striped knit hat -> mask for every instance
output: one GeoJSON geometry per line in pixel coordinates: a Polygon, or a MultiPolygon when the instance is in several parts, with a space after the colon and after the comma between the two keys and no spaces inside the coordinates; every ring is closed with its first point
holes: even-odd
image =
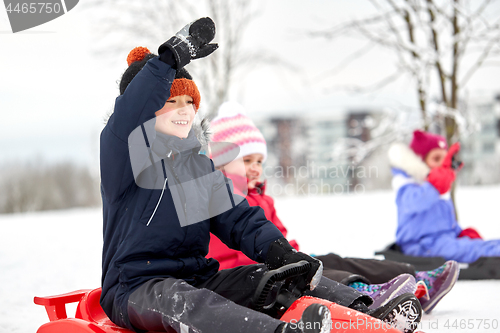
{"type": "Polygon", "coordinates": [[[231,144],[211,145],[211,157],[216,167],[224,165],[235,159],[256,153],[262,154],[264,158],[263,163],[267,157],[267,149],[266,142],[262,134],[252,121],[247,115],[243,107],[239,104],[235,102],[226,102],[219,107],[218,115],[211,123],[211,128],[213,132],[212,142],[229,143],[231,144]],[[239,146],[239,152],[235,158],[235,153],[239,146]]]}

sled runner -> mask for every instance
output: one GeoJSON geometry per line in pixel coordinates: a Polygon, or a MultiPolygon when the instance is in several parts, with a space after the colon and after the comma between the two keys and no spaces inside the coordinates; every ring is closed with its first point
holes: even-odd
{"type": "MultiPolygon", "coordinates": [[[[500,257],[482,257],[472,263],[460,263],[460,269],[459,280],[472,280],[495,279],[500,279],[500,257]]],[[[377,255],[383,255],[387,261],[389,260],[408,263],[413,265],[417,271],[422,271],[431,270],[444,264],[446,260],[441,257],[418,257],[406,255],[402,252],[400,248],[396,243],[392,243],[383,250],[374,253],[377,255]]]]}
{"type": "MultiPolygon", "coordinates": [[[[305,271],[303,265],[310,265],[306,261],[285,266],[277,270],[268,272],[262,279],[253,299],[254,309],[279,317],[284,321],[292,323],[298,323],[304,310],[313,303],[320,303],[328,307],[331,313],[331,321],[332,332],[357,333],[373,333],[382,331],[388,333],[400,333],[400,331],[377,319],[370,316],[325,300],[307,296],[301,296],[303,286],[298,278],[305,271]]],[[[37,333],[132,333],[133,331],[120,327],[111,322],[104,312],[100,305],[99,300],[101,293],[101,288],[74,291],[66,294],[44,297],[34,297],[34,303],[40,305],[44,305],[50,320],[38,329],[37,333]],[[74,318],[67,318],[66,304],[78,301],[78,304],[74,318]]]]}

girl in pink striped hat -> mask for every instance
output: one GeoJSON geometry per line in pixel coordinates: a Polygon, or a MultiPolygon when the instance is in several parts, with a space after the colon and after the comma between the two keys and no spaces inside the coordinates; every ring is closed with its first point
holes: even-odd
{"type": "MultiPolygon", "coordinates": [[[[278,228],[286,238],[287,230],[281,222],[276,213],[273,199],[265,193],[265,182],[261,182],[262,167],[267,157],[267,147],[265,139],[260,131],[246,114],[245,109],[237,102],[227,102],[220,106],[218,116],[211,123],[212,136],[211,151],[211,157],[216,168],[220,169],[232,180],[236,193],[245,196],[250,206],[260,206],[269,220],[278,227],[278,228]]],[[[239,251],[231,250],[216,237],[211,235],[209,258],[211,256],[219,261],[221,269],[231,268],[242,265],[255,263],[239,251]]],[[[298,251],[298,244],[292,239],[289,243],[298,251]]]]}
{"type": "MultiPolygon", "coordinates": [[[[273,198],[265,193],[266,183],[260,179],[263,172],[263,163],[267,157],[267,149],[264,137],[240,104],[233,102],[227,102],[221,106],[218,116],[211,122],[211,129],[213,133],[211,145],[211,157],[216,167],[221,170],[232,180],[234,187],[240,195],[245,195],[250,206],[258,206],[262,208],[267,219],[271,221],[282,233],[286,239],[287,230],[279,218],[276,211],[273,198]]],[[[335,254],[331,254],[315,257],[322,261],[324,266],[323,276],[327,278],[352,287],[358,291],[370,296],[375,300],[368,311],[377,311],[382,308],[397,308],[397,304],[406,301],[420,303],[412,294],[416,287],[415,278],[410,274],[415,274],[414,268],[406,264],[387,261],[343,258],[335,254]],[[369,285],[371,279],[379,285],[369,285]]],[[[222,270],[255,263],[241,252],[230,249],[212,234],[207,257],[216,259],[219,263],[222,270]]],[[[295,240],[289,240],[290,245],[298,251],[299,247],[295,240]]]]}
{"type": "MultiPolygon", "coordinates": [[[[215,145],[215,149],[212,149],[212,153],[211,157],[216,167],[225,166],[225,171],[229,173],[245,177],[246,171],[238,167],[239,163],[228,163],[234,160],[238,161],[243,158],[245,165],[249,164],[251,159],[254,165],[262,165],[265,161],[267,157],[267,147],[266,142],[262,134],[252,121],[247,115],[243,107],[239,104],[235,102],[226,102],[220,107],[218,115],[211,123],[211,128],[213,132],[212,141],[218,143],[225,143],[221,145],[215,145]]],[[[254,189],[259,182],[259,178],[256,172],[251,172],[249,176],[248,189],[254,189]]]]}

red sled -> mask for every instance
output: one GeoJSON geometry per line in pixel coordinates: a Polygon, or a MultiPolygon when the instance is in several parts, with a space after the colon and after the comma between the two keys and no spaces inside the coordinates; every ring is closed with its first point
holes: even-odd
{"type": "MultiPolygon", "coordinates": [[[[34,297],[34,303],[45,306],[50,322],[43,324],[36,332],[38,333],[133,333],[133,331],[115,325],[107,316],[100,305],[101,288],[80,290],[64,294],[45,297],[34,297]],[[74,318],[67,318],[66,304],[78,302],[78,304],[74,318]]],[[[326,300],[308,296],[303,296],[290,300],[290,290],[284,290],[287,297],[283,297],[283,293],[277,294],[274,302],[270,305],[261,305],[260,308],[277,308],[276,313],[281,320],[292,323],[298,323],[304,310],[313,303],[320,303],[328,307],[331,313],[331,332],[356,333],[401,333],[399,330],[380,320],[362,313],[326,300]],[[292,304],[284,309],[283,303],[292,304]],[[280,313],[280,309],[285,313],[280,313]]],[[[259,299],[258,295],[264,295],[260,299],[268,299],[269,285],[277,282],[274,275],[265,283],[261,283],[256,293],[255,299],[259,299]]]]}

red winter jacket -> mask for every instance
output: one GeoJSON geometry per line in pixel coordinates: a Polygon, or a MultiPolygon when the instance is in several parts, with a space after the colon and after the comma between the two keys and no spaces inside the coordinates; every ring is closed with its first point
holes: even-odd
{"type": "MultiPolygon", "coordinates": [[[[257,263],[250,259],[240,251],[233,250],[229,248],[218,238],[211,233],[211,236],[207,258],[213,258],[220,262],[220,269],[226,269],[233,268],[237,266],[247,265],[257,263]]],[[[253,189],[248,191],[246,198],[250,206],[260,206],[264,211],[266,218],[272,222],[282,233],[286,239],[287,231],[281,222],[276,213],[274,205],[274,200],[269,196],[265,194],[265,183],[260,183],[253,189]]],[[[241,194],[240,188],[246,184],[247,179],[240,176],[229,175],[233,183],[236,193],[241,194]]],[[[300,248],[295,240],[290,241],[290,244],[297,250],[300,248]]]]}

